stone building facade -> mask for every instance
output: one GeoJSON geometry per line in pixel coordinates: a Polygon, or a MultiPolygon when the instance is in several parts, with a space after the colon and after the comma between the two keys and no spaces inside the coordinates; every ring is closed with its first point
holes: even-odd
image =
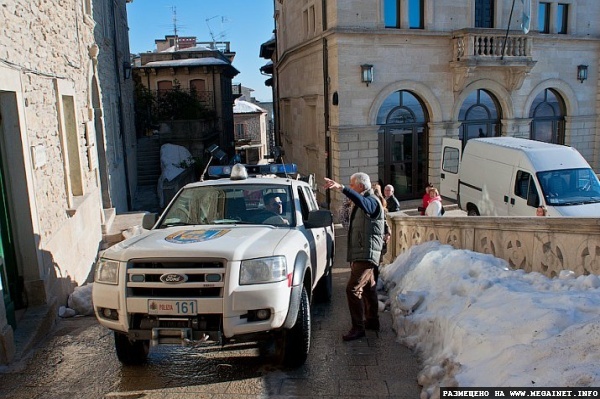
{"type": "Polygon", "coordinates": [[[205,119],[210,122],[209,127],[206,131],[198,131],[193,134],[199,138],[203,138],[207,147],[212,143],[218,144],[230,157],[234,154],[233,107],[234,100],[240,94],[233,94],[232,80],[239,72],[232,65],[236,53],[230,50],[230,42],[196,42],[194,38],[185,38],[185,45],[180,48],[177,36],[167,36],[163,39],[154,40],[158,49],[154,52],[141,53],[134,69],[134,77],[138,83],[159,97],[175,90],[191,93],[195,96],[210,114],[205,119]]]}
{"type": "Polygon", "coordinates": [[[257,164],[263,161],[268,154],[267,123],[267,112],[254,103],[241,99],[236,99],[233,107],[234,119],[234,136],[236,144],[235,148],[237,153],[241,155],[241,163],[257,164]]]}
{"type": "MultiPolygon", "coordinates": [[[[600,167],[600,142],[599,138],[600,92],[598,82],[600,54],[600,2],[592,0],[532,0],[530,29],[527,34],[521,28],[524,13],[523,2],[487,0],[305,0],[301,1],[275,0],[276,46],[266,53],[273,61],[273,91],[275,100],[276,136],[290,160],[297,163],[302,173],[315,173],[319,182],[326,176],[347,184],[352,173],[363,170],[374,179],[393,184],[399,199],[419,198],[427,181],[437,185],[440,181],[441,142],[444,137],[459,138],[464,141],[477,136],[515,136],[569,145],[579,150],[597,172],[600,167]]],[[[340,200],[339,194],[321,191],[318,200],[335,208],[340,200]]]]}
{"type": "Polygon", "coordinates": [[[58,305],[66,305],[67,296],[76,285],[82,285],[89,281],[102,238],[102,231],[116,206],[127,211],[125,152],[130,142],[124,143],[121,138],[132,134],[130,120],[132,93],[128,94],[123,65],[129,60],[126,8],[127,0],[101,1],[86,0],[68,1],[50,0],[46,1],[14,0],[0,6],[1,29],[0,42],[0,250],[0,289],[0,363],[9,363],[15,354],[14,332],[19,330],[19,314],[22,309],[45,307],[49,318],[56,317],[58,305]]]}

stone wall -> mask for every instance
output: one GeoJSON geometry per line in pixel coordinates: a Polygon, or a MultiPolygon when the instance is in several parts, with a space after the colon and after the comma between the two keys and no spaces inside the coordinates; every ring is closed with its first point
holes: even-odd
{"type": "MultiPolygon", "coordinates": [[[[424,29],[407,29],[409,0],[400,0],[401,29],[385,28],[383,1],[340,0],[328,2],[325,11],[318,0],[275,2],[277,26],[277,59],[275,64],[277,88],[278,131],[289,162],[296,162],[302,174],[315,173],[318,182],[326,172],[332,178],[346,184],[348,176],[357,171],[367,172],[373,180],[381,179],[379,163],[386,162],[379,152],[377,116],[388,97],[400,90],[408,91],[419,99],[427,113],[426,144],[417,155],[426,159],[427,175],[424,180],[438,185],[440,178],[441,141],[443,137],[458,138],[461,131],[460,110],[468,96],[478,90],[484,90],[496,98],[501,116],[499,135],[530,138],[531,123],[530,114],[535,97],[550,88],[564,101],[565,143],[578,149],[596,171],[600,168],[599,111],[600,85],[597,73],[600,62],[600,26],[590,22],[600,18],[600,1],[569,1],[569,34],[556,34],[556,27],[552,25],[550,34],[538,33],[537,1],[533,7],[531,31],[527,34],[527,68],[514,61],[510,68],[496,56],[476,60],[483,67],[457,66],[453,59],[457,32],[466,32],[470,40],[476,35],[474,2],[443,0],[425,2],[424,29]],[[361,64],[373,64],[374,81],[367,85],[361,82],[360,69],[361,64]],[[577,64],[589,64],[589,79],[581,83],[576,79],[577,64]],[[326,152],[327,141],[332,147],[326,152]]],[[[494,5],[494,29],[484,30],[496,36],[505,34],[511,10],[510,2],[496,1],[494,5]]],[[[524,37],[519,29],[522,5],[517,1],[511,23],[511,37],[518,39],[524,37]]],[[[335,209],[341,205],[340,196],[332,192],[331,208],[335,209]]],[[[329,195],[319,185],[319,201],[329,195]]],[[[559,0],[550,0],[554,10],[559,0]]]]}
{"type": "Polygon", "coordinates": [[[102,236],[103,206],[110,208],[110,193],[122,209],[126,207],[124,160],[126,153],[119,136],[133,130],[132,107],[118,87],[123,82],[121,61],[129,59],[128,47],[115,52],[116,42],[127,42],[126,2],[48,0],[44,1],[12,0],[0,6],[0,95],[0,154],[5,212],[2,216],[9,227],[10,240],[2,240],[3,254],[8,260],[12,252],[15,259],[4,263],[9,272],[0,291],[9,287],[9,296],[0,293],[0,363],[9,363],[16,352],[11,328],[7,323],[19,325],[14,316],[14,309],[46,305],[51,312],[57,305],[66,304],[68,294],[75,285],[82,285],[89,280],[102,236]],[[122,120],[116,109],[123,106],[122,120]],[[115,31],[114,23],[120,23],[119,33],[115,31]]]}
{"type": "Polygon", "coordinates": [[[600,274],[600,218],[517,217],[513,218],[499,217],[455,217],[449,216],[437,217],[406,216],[400,212],[389,215],[392,237],[385,263],[389,263],[399,255],[412,246],[428,241],[437,240],[444,244],[449,244],[458,249],[465,249],[492,255],[506,260],[511,267],[529,272],[538,272],[550,277],[557,277],[562,270],[571,270],[577,275],[600,274]]]}

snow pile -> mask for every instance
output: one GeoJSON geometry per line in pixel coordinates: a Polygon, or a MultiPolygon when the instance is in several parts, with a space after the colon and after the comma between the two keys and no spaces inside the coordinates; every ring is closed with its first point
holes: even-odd
{"type": "Polygon", "coordinates": [[[76,315],[93,315],[94,313],[92,302],[92,290],[93,284],[87,284],[85,285],[76,287],[73,293],[69,295],[67,303],[68,307],[62,306],[59,309],[59,317],[72,317],[76,315]]]}
{"type": "Polygon", "coordinates": [[[438,398],[439,386],[482,387],[567,387],[600,386],[600,352],[595,349],[600,340],[600,279],[595,275],[575,277],[567,270],[559,278],[551,279],[539,274],[510,269],[505,261],[492,256],[465,250],[457,250],[450,246],[434,241],[412,247],[393,262],[382,269],[381,275],[389,289],[395,329],[400,342],[417,351],[423,362],[424,367],[419,376],[419,383],[424,386],[422,398],[438,398]]]}

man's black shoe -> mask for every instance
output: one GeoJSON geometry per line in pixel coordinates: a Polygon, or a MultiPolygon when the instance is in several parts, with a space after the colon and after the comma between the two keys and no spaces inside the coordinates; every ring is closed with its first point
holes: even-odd
{"type": "Polygon", "coordinates": [[[358,339],[365,337],[365,331],[363,330],[351,329],[347,334],[342,337],[344,341],[350,341],[358,339]]]}
{"type": "Polygon", "coordinates": [[[368,319],[365,324],[365,328],[368,330],[372,330],[378,332],[380,331],[380,323],[378,319],[368,319]]]}

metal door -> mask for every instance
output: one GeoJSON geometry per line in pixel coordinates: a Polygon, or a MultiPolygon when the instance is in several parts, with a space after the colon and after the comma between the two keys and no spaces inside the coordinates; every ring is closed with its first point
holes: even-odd
{"type": "Polygon", "coordinates": [[[420,193],[426,185],[427,167],[427,148],[426,137],[423,126],[408,126],[394,127],[386,125],[383,137],[385,151],[383,172],[384,184],[392,184],[395,189],[395,194],[398,199],[411,199],[420,197],[420,193]]]}

